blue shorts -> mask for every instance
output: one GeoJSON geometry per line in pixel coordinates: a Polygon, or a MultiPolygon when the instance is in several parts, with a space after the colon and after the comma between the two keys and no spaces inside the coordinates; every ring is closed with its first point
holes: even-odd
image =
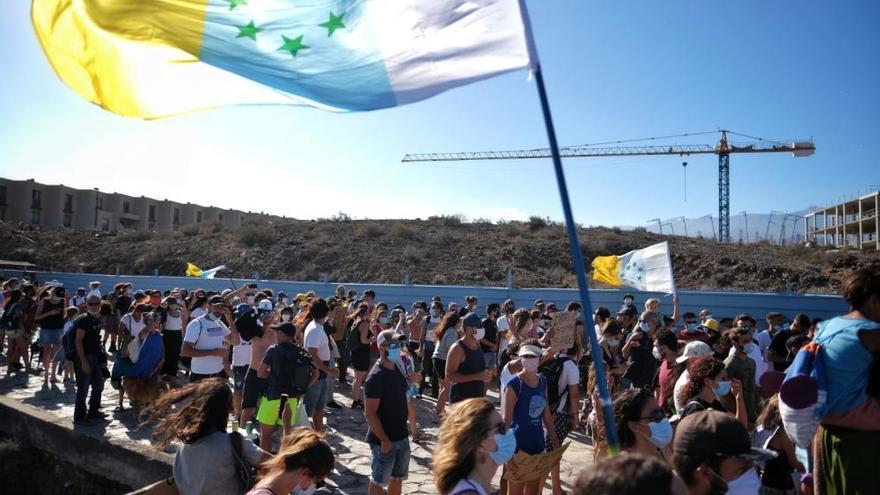
{"type": "Polygon", "coordinates": [[[319,379],[307,389],[303,400],[306,413],[310,416],[314,415],[315,411],[322,411],[328,401],[331,384],[329,374],[319,379]]]}
{"type": "Polygon", "coordinates": [[[392,442],[392,450],[387,454],[381,454],[381,444],[370,444],[372,453],[371,474],[371,481],[374,485],[385,488],[390,480],[404,480],[408,478],[409,464],[411,456],[409,440],[410,439],[406,438],[401,440],[392,442]]]}
{"type": "Polygon", "coordinates": [[[63,333],[63,328],[51,329],[41,328],[39,334],[38,340],[39,344],[44,346],[49,345],[60,345],[63,333]]]}

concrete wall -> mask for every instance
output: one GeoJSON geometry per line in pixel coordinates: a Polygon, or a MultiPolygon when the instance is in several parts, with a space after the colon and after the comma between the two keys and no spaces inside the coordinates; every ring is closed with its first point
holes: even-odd
{"type": "MultiPolygon", "coordinates": [[[[701,308],[707,308],[717,317],[734,316],[739,313],[748,312],[760,319],[768,312],[778,311],[791,318],[800,311],[811,317],[832,318],[849,310],[845,302],[840,296],[785,293],[702,291],[680,290],[682,312],[691,311],[698,313],[701,308]]],[[[432,296],[439,295],[444,302],[455,301],[462,305],[465,295],[478,296],[481,308],[490,302],[501,302],[510,297],[517,305],[530,307],[535,299],[555,302],[560,310],[568,301],[579,300],[578,290],[572,289],[533,288],[511,289],[496,287],[394,285],[343,283],[349,289],[355,289],[360,293],[367,289],[376,290],[378,301],[383,301],[391,305],[402,304],[407,307],[415,300],[430,301],[432,296]]],[[[68,288],[87,287],[90,281],[99,279],[105,292],[119,281],[130,281],[136,289],[204,288],[217,291],[253,281],[276,292],[282,290],[291,295],[312,290],[324,297],[334,294],[337,283],[307,282],[218,278],[212,281],[185,277],[119,276],[76,273],[37,272],[39,282],[56,280],[68,288]]],[[[620,307],[624,293],[634,293],[639,309],[647,298],[656,297],[661,300],[663,314],[672,314],[671,297],[660,294],[627,290],[597,290],[590,291],[593,307],[604,306],[614,311],[620,307]]],[[[21,277],[21,271],[6,270],[3,275],[21,277]]]]}

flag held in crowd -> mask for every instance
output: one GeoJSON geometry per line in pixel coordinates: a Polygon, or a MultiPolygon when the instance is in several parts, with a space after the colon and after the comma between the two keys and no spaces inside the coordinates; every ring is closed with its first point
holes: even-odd
{"type": "Polygon", "coordinates": [[[202,270],[197,266],[192,263],[187,262],[186,276],[203,278],[204,279],[213,279],[217,272],[221,270],[226,268],[224,264],[217,267],[206,270],[202,270]]]}
{"type": "Polygon", "coordinates": [[[120,115],[144,118],[156,118],[227,105],[246,104],[303,104],[334,110],[359,111],[391,107],[418,101],[455,87],[530,66],[532,57],[520,0],[340,0],[302,4],[280,0],[245,1],[238,0],[32,0],[32,22],[51,65],[62,80],[84,98],[120,115]]]}
{"type": "Polygon", "coordinates": [[[597,257],[592,261],[593,273],[593,280],[602,282],[615,287],[626,286],[645,291],[672,293],[676,292],[668,243],[662,242],[643,249],[631,251],[621,256],[605,256],[597,257]]]}

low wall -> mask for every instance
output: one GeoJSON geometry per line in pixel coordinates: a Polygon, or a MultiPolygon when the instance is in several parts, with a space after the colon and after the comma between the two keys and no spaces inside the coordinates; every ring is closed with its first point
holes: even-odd
{"type": "MultiPolygon", "coordinates": [[[[744,311],[762,319],[764,314],[775,311],[781,312],[790,319],[800,311],[811,317],[831,318],[847,311],[847,306],[841,297],[832,295],[728,291],[679,290],[682,312],[691,311],[697,313],[703,308],[708,308],[715,317],[733,316],[744,311]]],[[[415,300],[429,300],[437,294],[446,302],[455,301],[462,305],[465,295],[476,295],[482,306],[490,302],[501,302],[510,297],[518,306],[531,307],[535,299],[555,302],[561,310],[568,301],[579,300],[578,290],[572,289],[483,287],[479,286],[444,286],[344,283],[345,287],[360,292],[367,289],[376,290],[378,300],[392,305],[403,304],[406,308],[415,300]]],[[[219,278],[212,280],[204,280],[190,277],[110,275],[58,272],[35,272],[39,282],[56,280],[69,289],[80,287],[87,288],[90,281],[101,281],[102,291],[111,290],[115,282],[130,281],[136,289],[203,288],[209,290],[222,290],[235,285],[236,289],[246,282],[255,282],[261,287],[267,287],[277,292],[281,289],[291,295],[312,290],[322,296],[333,294],[338,283],[306,282],[271,280],[255,280],[219,278]]],[[[662,313],[671,315],[671,297],[661,294],[623,289],[591,289],[590,293],[593,307],[604,306],[615,311],[621,306],[623,293],[633,293],[639,306],[649,297],[658,297],[663,303],[662,313]]],[[[21,277],[21,271],[3,270],[7,278],[12,276],[21,277]]]]}
{"type": "Polygon", "coordinates": [[[98,433],[77,431],[72,428],[69,419],[60,418],[53,413],[0,395],[0,430],[21,442],[51,453],[60,459],[93,474],[136,488],[148,485],[171,475],[173,456],[134,442],[105,438],[98,433]]]}

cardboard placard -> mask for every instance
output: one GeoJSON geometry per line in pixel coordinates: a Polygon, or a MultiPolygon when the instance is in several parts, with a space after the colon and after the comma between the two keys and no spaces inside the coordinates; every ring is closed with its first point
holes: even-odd
{"type": "Polygon", "coordinates": [[[340,341],[344,338],[344,335],[347,317],[347,309],[345,305],[339,305],[332,311],[330,320],[334,328],[333,340],[340,341]]]}
{"type": "Polygon", "coordinates": [[[572,311],[554,312],[551,329],[554,333],[551,342],[551,348],[554,353],[560,351],[568,349],[574,345],[576,333],[575,329],[576,317],[576,313],[572,311]]]}
{"type": "Polygon", "coordinates": [[[504,478],[509,481],[514,482],[524,482],[536,480],[550,472],[553,465],[560,461],[562,456],[569,446],[571,442],[567,442],[559,448],[552,451],[534,455],[529,455],[522,452],[516,453],[509,463],[504,478]]]}

